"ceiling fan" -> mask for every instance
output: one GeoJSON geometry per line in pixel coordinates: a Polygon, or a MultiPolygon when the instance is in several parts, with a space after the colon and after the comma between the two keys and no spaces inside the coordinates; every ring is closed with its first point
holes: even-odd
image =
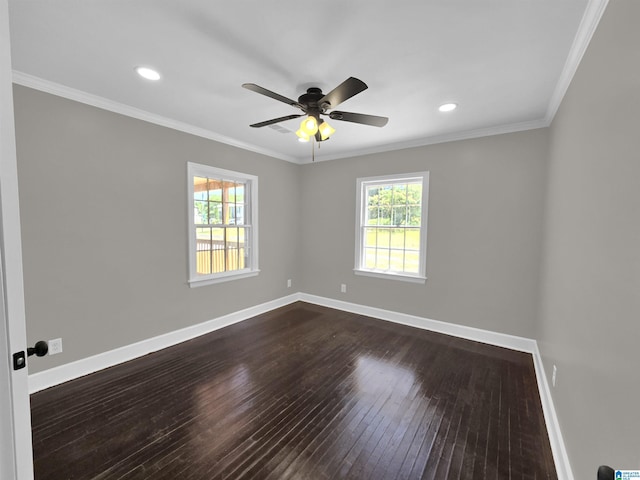
{"type": "Polygon", "coordinates": [[[312,138],[319,142],[327,139],[336,131],[320,115],[327,115],[330,119],[381,127],[387,124],[389,118],[378,116],[333,110],[341,103],[369,88],[364,82],[354,77],[350,77],[327,94],[323,93],[320,88],[314,87],[308,88],[306,93],[302,94],[296,101],[278,94],[252,83],[244,83],[242,87],[269,97],[300,109],[304,113],[285,116],[249,125],[258,128],[305,116],[296,135],[303,141],[308,141],[312,138]]]}

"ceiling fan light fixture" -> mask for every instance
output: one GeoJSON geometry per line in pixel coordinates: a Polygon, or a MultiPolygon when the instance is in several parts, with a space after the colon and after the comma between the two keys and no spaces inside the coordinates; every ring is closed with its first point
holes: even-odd
{"type": "Polygon", "coordinates": [[[155,81],[159,80],[161,77],[159,73],[155,70],[149,67],[137,66],[135,69],[136,73],[142,77],[148,80],[155,81]]]}
{"type": "Polygon", "coordinates": [[[301,128],[295,132],[298,137],[298,141],[303,142],[307,142],[310,140],[310,136],[305,132],[301,128]]]}
{"type": "Polygon", "coordinates": [[[457,104],[455,103],[446,103],[441,105],[440,106],[438,109],[440,112],[449,112],[454,110],[457,108],[457,104]]]}
{"type": "Polygon", "coordinates": [[[316,134],[318,130],[318,123],[315,117],[310,115],[301,121],[300,130],[310,137],[316,134]]]}
{"type": "Polygon", "coordinates": [[[335,129],[325,121],[323,120],[319,126],[318,129],[320,133],[321,140],[325,140],[329,138],[334,132],[335,134],[335,129]]]}

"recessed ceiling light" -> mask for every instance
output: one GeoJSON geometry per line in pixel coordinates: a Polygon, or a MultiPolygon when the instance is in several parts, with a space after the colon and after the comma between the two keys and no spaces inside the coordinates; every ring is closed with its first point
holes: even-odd
{"type": "Polygon", "coordinates": [[[155,70],[148,67],[142,67],[140,66],[135,68],[135,71],[142,77],[149,80],[156,81],[160,79],[160,74],[155,70]]]}
{"type": "Polygon", "coordinates": [[[454,110],[457,108],[457,104],[455,103],[445,103],[439,107],[439,111],[442,112],[449,112],[454,110]]]}

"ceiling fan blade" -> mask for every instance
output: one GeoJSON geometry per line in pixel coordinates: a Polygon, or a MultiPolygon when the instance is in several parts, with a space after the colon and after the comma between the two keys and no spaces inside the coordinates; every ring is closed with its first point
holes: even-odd
{"type": "Polygon", "coordinates": [[[298,115],[290,115],[273,119],[265,121],[250,125],[250,127],[258,128],[281,122],[297,118],[302,116],[304,115],[300,114],[298,115]]]}
{"type": "Polygon", "coordinates": [[[296,101],[273,92],[255,84],[251,83],[246,83],[241,85],[244,88],[252,91],[269,97],[282,102],[293,106],[299,108],[302,106],[296,101]]]}
{"type": "Polygon", "coordinates": [[[382,127],[386,125],[388,121],[387,117],[376,116],[364,114],[348,112],[337,111],[333,111],[329,113],[329,117],[334,120],[338,120],[362,124],[379,127],[382,127]]]}
{"type": "Polygon", "coordinates": [[[364,82],[354,77],[350,77],[318,101],[318,104],[329,103],[331,108],[335,108],[341,103],[361,92],[367,89],[368,87],[364,82]]]}

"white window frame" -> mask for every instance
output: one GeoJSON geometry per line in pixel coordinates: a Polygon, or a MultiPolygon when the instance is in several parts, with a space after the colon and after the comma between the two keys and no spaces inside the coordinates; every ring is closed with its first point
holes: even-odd
{"type": "Polygon", "coordinates": [[[427,232],[429,177],[429,171],[412,173],[358,178],[356,194],[356,228],[355,261],[354,274],[417,283],[426,283],[427,232]],[[420,253],[419,270],[418,274],[392,272],[375,269],[368,269],[364,267],[364,237],[366,214],[367,210],[365,188],[377,184],[401,183],[408,181],[414,181],[419,178],[422,182],[420,238],[420,253]]]}
{"type": "Polygon", "coordinates": [[[191,287],[197,287],[259,275],[258,255],[258,177],[254,175],[223,169],[211,166],[188,162],[187,166],[188,174],[188,230],[189,275],[188,282],[191,287]],[[248,185],[248,207],[245,211],[245,224],[250,230],[250,244],[249,267],[244,269],[203,275],[197,274],[196,261],[196,240],[194,192],[193,177],[200,177],[213,178],[245,183],[248,185]]]}

